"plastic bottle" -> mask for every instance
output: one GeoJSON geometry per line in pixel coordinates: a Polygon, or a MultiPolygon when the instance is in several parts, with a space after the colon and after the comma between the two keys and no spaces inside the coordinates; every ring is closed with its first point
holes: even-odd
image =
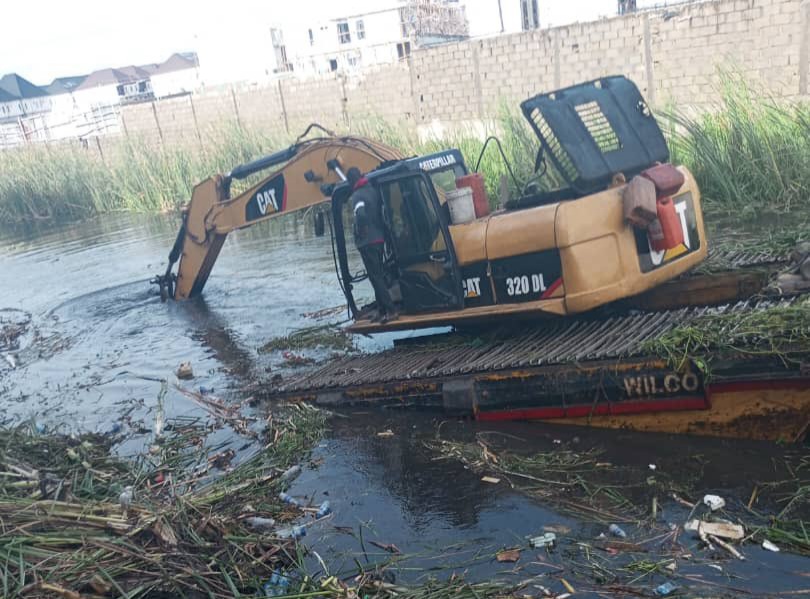
{"type": "Polygon", "coordinates": [[[281,474],[280,479],[283,480],[288,480],[293,478],[297,476],[301,471],[301,467],[298,465],[294,465],[286,470],[285,472],[281,474]]]}
{"type": "Polygon", "coordinates": [[[263,585],[262,589],[266,597],[282,596],[287,594],[289,583],[289,578],[283,574],[275,570],[274,570],[269,581],[263,585]]]}
{"type": "Polygon", "coordinates": [[[266,518],[254,516],[245,519],[245,521],[248,525],[257,530],[264,530],[272,528],[275,524],[275,520],[272,518],[266,518]]]}
{"type": "Polygon", "coordinates": [[[300,507],[301,505],[299,501],[295,498],[284,492],[279,493],[279,499],[283,502],[289,505],[300,507]]]}
{"type": "Polygon", "coordinates": [[[289,528],[283,529],[276,531],[276,536],[281,539],[299,539],[305,536],[307,532],[305,525],[296,525],[289,528]]]}
{"type": "Polygon", "coordinates": [[[320,518],[325,517],[331,513],[331,506],[329,501],[325,500],[319,507],[315,517],[320,518]]]}
{"type": "Polygon", "coordinates": [[[611,524],[609,527],[609,532],[614,536],[621,538],[627,538],[627,534],[622,528],[615,524],[611,524]]]}
{"type": "Polygon", "coordinates": [[[660,596],[667,596],[679,588],[671,582],[667,582],[658,586],[654,591],[655,595],[660,596]]]}

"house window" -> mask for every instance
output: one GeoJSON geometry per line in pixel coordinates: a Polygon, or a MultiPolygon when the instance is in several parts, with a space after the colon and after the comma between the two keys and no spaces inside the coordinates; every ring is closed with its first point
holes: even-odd
{"type": "Polygon", "coordinates": [[[357,40],[361,40],[365,39],[365,34],[364,21],[362,20],[357,20],[356,23],[356,30],[357,40]]]}
{"type": "Polygon", "coordinates": [[[347,60],[349,67],[355,68],[359,67],[361,63],[361,59],[359,55],[349,55],[348,57],[347,55],[347,60]]]}
{"type": "Polygon", "coordinates": [[[309,40],[310,46],[313,46],[314,44],[314,34],[312,29],[310,28],[308,31],[309,40]]]}
{"type": "Polygon", "coordinates": [[[404,41],[406,42],[397,43],[397,49],[398,57],[401,59],[408,57],[411,53],[411,45],[409,41],[404,41]]]}
{"type": "Polygon", "coordinates": [[[337,59],[329,59],[330,71],[337,71],[338,67],[338,63],[337,59]]]}
{"type": "Polygon", "coordinates": [[[338,22],[337,26],[339,41],[342,44],[350,43],[351,41],[349,26],[348,22],[344,21],[342,22],[338,22]]]}
{"type": "Polygon", "coordinates": [[[521,10],[522,26],[523,30],[537,29],[539,26],[539,20],[537,0],[521,0],[521,10]]]}

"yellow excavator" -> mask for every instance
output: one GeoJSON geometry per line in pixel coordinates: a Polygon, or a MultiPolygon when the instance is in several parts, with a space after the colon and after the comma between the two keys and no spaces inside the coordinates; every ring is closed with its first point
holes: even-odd
{"type": "Polygon", "coordinates": [[[550,191],[529,187],[499,211],[460,219],[455,217],[450,196],[472,202],[466,194],[453,194],[469,174],[460,151],[452,149],[426,156],[405,158],[393,148],[357,136],[305,138],[309,130],[289,148],[204,181],[195,187],[165,273],[155,279],[163,296],[181,300],[200,294],[228,233],[282,213],[331,201],[331,223],[339,282],[355,322],[350,329],[361,333],[486,322],[505,317],[566,316],[642,293],[689,270],[707,257],[707,245],[698,186],[687,168],[671,166],[664,136],[635,84],[623,77],[615,75],[533,97],[520,104],[540,143],[534,170],[553,168],[565,183],[550,191]],[[350,220],[351,187],[345,179],[350,167],[357,167],[380,195],[385,233],[385,268],[388,286],[399,309],[398,318],[382,323],[373,318],[375,305],[357,306],[352,287],[365,278],[365,273],[351,273],[344,223],[350,220]],[[273,167],[278,169],[234,198],[230,198],[230,183],[273,167]],[[179,259],[177,275],[171,270],[179,259]]]}

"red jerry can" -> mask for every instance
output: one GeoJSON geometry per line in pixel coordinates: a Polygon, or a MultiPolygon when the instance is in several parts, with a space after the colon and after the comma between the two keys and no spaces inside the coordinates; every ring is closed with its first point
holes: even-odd
{"type": "Polygon", "coordinates": [[[663,251],[672,249],[684,243],[684,237],[682,225],[671,197],[664,196],[657,199],[657,212],[658,218],[652,223],[648,229],[651,247],[656,251],[663,251]]]}
{"type": "Polygon", "coordinates": [[[456,184],[457,188],[466,187],[471,187],[473,194],[473,199],[476,218],[480,218],[489,214],[489,205],[485,189],[483,175],[479,173],[473,173],[456,178],[456,184]]]}

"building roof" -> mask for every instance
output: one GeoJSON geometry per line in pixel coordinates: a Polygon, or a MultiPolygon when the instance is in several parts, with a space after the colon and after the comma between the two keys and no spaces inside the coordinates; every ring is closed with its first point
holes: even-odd
{"type": "Polygon", "coordinates": [[[84,81],[88,77],[85,75],[80,76],[71,76],[55,78],[49,85],[44,87],[48,94],[53,95],[57,95],[71,92],[78,88],[84,81]]]}
{"type": "Polygon", "coordinates": [[[17,99],[40,97],[47,95],[46,91],[20,76],[15,73],[3,75],[0,79],[0,88],[17,99]]]}
{"type": "Polygon", "coordinates": [[[193,52],[184,52],[182,53],[174,53],[164,62],[158,66],[157,74],[161,74],[176,71],[198,67],[199,65],[197,54],[193,52]]]}
{"type": "Polygon", "coordinates": [[[83,90],[110,85],[116,85],[126,83],[130,83],[138,79],[132,75],[125,73],[122,69],[106,68],[91,73],[76,89],[83,90]]]}
{"type": "Polygon", "coordinates": [[[15,96],[0,88],[0,103],[10,102],[20,99],[15,96]]]}
{"type": "Polygon", "coordinates": [[[130,81],[138,81],[148,79],[150,75],[150,72],[142,67],[141,66],[129,65],[130,66],[120,67],[117,70],[130,78],[130,81]]]}

